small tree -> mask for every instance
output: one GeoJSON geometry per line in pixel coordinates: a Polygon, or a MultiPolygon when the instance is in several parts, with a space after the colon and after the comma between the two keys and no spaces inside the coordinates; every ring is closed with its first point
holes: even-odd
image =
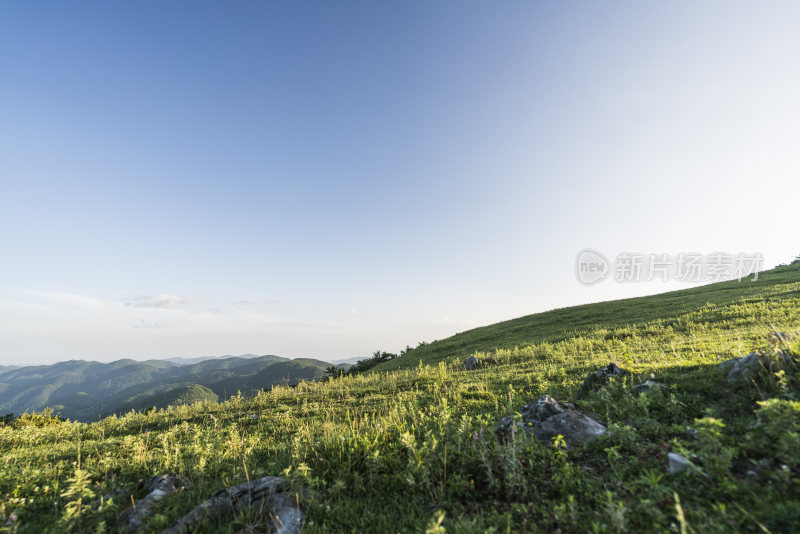
{"type": "Polygon", "coordinates": [[[324,378],[325,380],[329,380],[335,377],[341,376],[346,373],[343,369],[334,365],[331,365],[325,369],[326,376],[324,378]]]}

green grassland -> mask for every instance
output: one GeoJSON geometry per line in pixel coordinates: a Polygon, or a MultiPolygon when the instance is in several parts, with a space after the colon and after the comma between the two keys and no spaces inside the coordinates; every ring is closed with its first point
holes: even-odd
{"type": "Polygon", "coordinates": [[[782,298],[791,290],[788,285],[796,281],[795,265],[778,268],[760,275],[757,280],[723,282],[641,298],[635,298],[576,306],[530,315],[467,331],[443,340],[423,344],[407,352],[403,357],[380,364],[375,369],[381,371],[410,366],[411,360],[431,364],[463,356],[476,351],[489,351],[499,348],[509,349],[544,342],[558,342],[594,328],[618,328],[650,322],[666,324],[705,306],[722,306],[751,299],[758,301],[771,298],[782,298]]]}
{"type": "MultiPolygon", "coordinates": [[[[0,532],[117,532],[121,513],[145,493],[141,481],[160,473],[179,473],[195,484],[162,502],[146,526],[147,532],[160,532],[220,488],[263,475],[284,475],[296,486],[309,488],[305,532],[800,532],[800,347],[769,335],[774,330],[800,335],[800,262],[761,274],[757,281],[728,282],[659,295],[555,310],[473,330],[418,348],[361,374],[273,389],[252,397],[236,396],[223,403],[206,402],[111,417],[90,424],[60,421],[48,415],[28,415],[0,425],[0,532]],[[544,393],[571,402],[609,427],[605,435],[573,449],[526,439],[501,444],[494,435],[496,422],[544,393]],[[791,353],[793,360],[779,372],[764,370],[749,382],[729,383],[717,364],[755,349],[791,353]],[[587,394],[579,393],[584,376],[613,360],[635,374],[587,394]],[[696,467],[675,475],[667,473],[667,452],[685,455],[696,467]],[[630,388],[650,377],[669,385],[668,391],[635,396],[630,388]],[[478,371],[462,371],[462,360],[473,353],[488,363],[478,371]]],[[[205,526],[204,532],[262,531],[265,520],[254,513],[242,513],[205,526]]]]}

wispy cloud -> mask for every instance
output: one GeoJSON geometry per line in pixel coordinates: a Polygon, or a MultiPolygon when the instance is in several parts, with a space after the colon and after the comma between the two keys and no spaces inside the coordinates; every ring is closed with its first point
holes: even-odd
{"type": "Polygon", "coordinates": [[[138,322],[132,325],[133,328],[147,329],[162,328],[167,326],[165,323],[157,321],[147,321],[141,317],[138,322]]]}
{"type": "Polygon", "coordinates": [[[190,297],[168,294],[160,294],[158,295],[137,297],[124,302],[127,307],[141,308],[177,308],[195,303],[195,299],[190,297]]]}
{"type": "Polygon", "coordinates": [[[282,299],[272,299],[250,298],[235,301],[235,304],[248,306],[257,305],[274,305],[283,304],[288,302],[282,299]]]}
{"type": "Polygon", "coordinates": [[[436,315],[431,318],[431,319],[434,324],[443,325],[449,325],[454,323],[454,321],[447,316],[445,315],[436,315]]]}

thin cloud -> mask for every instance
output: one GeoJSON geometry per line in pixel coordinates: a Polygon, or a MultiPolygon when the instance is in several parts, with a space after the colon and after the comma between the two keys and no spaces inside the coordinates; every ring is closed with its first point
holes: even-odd
{"type": "Polygon", "coordinates": [[[433,316],[431,319],[434,324],[441,325],[449,325],[454,323],[454,321],[447,316],[445,315],[436,315],[438,316],[433,316]]]}
{"type": "Polygon", "coordinates": [[[182,306],[189,305],[194,303],[194,299],[189,297],[167,294],[161,294],[159,295],[138,297],[125,302],[125,306],[136,308],[158,308],[165,309],[178,308],[182,306]]]}
{"type": "Polygon", "coordinates": [[[133,328],[146,329],[162,328],[167,326],[165,323],[156,321],[151,322],[144,319],[140,317],[139,322],[132,325],[133,328]]]}
{"type": "Polygon", "coordinates": [[[249,298],[235,301],[236,304],[248,306],[251,305],[275,305],[287,303],[282,299],[267,299],[253,298],[249,298]]]}

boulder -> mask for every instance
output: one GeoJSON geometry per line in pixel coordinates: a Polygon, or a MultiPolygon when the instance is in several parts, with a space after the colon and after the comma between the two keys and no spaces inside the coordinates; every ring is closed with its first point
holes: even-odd
{"type": "Polygon", "coordinates": [[[263,512],[270,520],[269,530],[270,534],[296,534],[300,532],[304,517],[304,511],[300,504],[303,491],[297,493],[290,490],[287,481],[280,477],[268,476],[250,482],[246,482],[230,488],[219,490],[169,528],[163,531],[162,534],[176,534],[196,531],[197,526],[205,521],[212,521],[232,512],[241,512],[248,509],[263,512]]]}
{"type": "Polygon", "coordinates": [[[674,474],[685,471],[691,467],[691,464],[688,459],[674,452],[671,452],[667,455],[669,464],[668,467],[668,471],[670,474],[674,474]]]}
{"type": "Polygon", "coordinates": [[[740,379],[750,379],[760,366],[760,359],[757,352],[752,352],[745,357],[736,357],[725,361],[718,366],[719,369],[728,373],[728,382],[734,382],[740,379]]]}
{"type": "Polygon", "coordinates": [[[523,407],[519,413],[520,417],[514,416],[506,416],[499,422],[496,432],[504,440],[512,439],[517,433],[521,432],[527,437],[533,436],[548,443],[554,438],[559,435],[563,436],[567,446],[572,447],[592,438],[602,435],[606,430],[604,426],[571,406],[559,402],[548,395],[544,395],[523,407]]]}
{"type": "Polygon", "coordinates": [[[185,487],[190,487],[192,484],[189,479],[172,474],[163,474],[151,478],[145,484],[148,493],[145,497],[135,502],[133,506],[124,512],[121,517],[121,521],[125,528],[129,532],[136,532],[142,529],[148,519],[152,514],[155,504],[168,496],[179,491],[185,487]]]}
{"type": "Polygon", "coordinates": [[[475,370],[479,369],[483,367],[483,363],[481,359],[475,358],[474,356],[470,356],[463,362],[463,368],[466,370],[475,370]]]}
{"type": "Polygon", "coordinates": [[[736,357],[719,364],[718,368],[722,371],[727,372],[727,377],[729,382],[735,382],[739,380],[751,380],[762,367],[770,371],[776,370],[783,367],[790,362],[791,358],[789,354],[779,351],[769,354],[754,351],[743,357],[736,357]]]}
{"type": "Polygon", "coordinates": [[[583,382],[580,392],[583,396],[584,395],[605,385],[614,377],[629,376],[630,372],[619,367],[613,362],[587,375],[583,382]]]}

